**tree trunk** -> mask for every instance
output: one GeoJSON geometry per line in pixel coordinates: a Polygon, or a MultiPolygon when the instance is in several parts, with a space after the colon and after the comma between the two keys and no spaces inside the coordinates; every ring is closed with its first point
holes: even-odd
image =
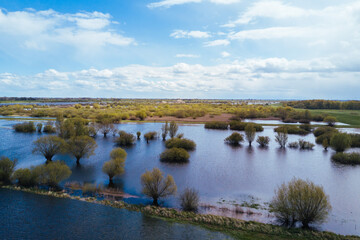
{"type": "Polygon", "coordinates": [[[52,161],[52,157],[47,157],[46,160],[46,164],[53,162],[52,161]]]}
{"type": "Polygon", "coordinates": [[[76,163],[78,167],[80,164],[80,157],[76,157],[76,163]]]}
{"type": "Polygon", "coordinates": [[[113,178],[111,177],[109,177],[109,186],[111,187],[115,184],[113,182],[113,178]]]}
{"type": "Polygon", "coordinates": [[[107,133],[103,132],[105,133],[103,133],[105,138],[107,137],[107,133]]]}
{"type": "Polygon", "coordinates": [[[148,145],[149,141],[147,138],[147,141],[146,139],[148,145]]]}
{"type": "Polygon", "coordinates": [[[158,201],[158,199],[157,198],[153,198],[153,205],[155,206],[159,206],[158,201]]]}
{"type": "Polygon", "coordinates": [[[302,221],[303,228],[309,228],[309,223],[306,221],[302,221]]]}

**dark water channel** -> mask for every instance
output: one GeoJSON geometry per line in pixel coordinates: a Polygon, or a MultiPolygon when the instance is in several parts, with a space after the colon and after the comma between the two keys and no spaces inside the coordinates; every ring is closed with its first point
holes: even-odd
{"type": "MultiPolygon", "coordinates": [[[[127,193],[140,196],[142,201],[148,201],[141,194],[140,175],[156,166],[165,173],[173,176],[180,192],[186,187],[193,187],[199,191],[202,203],[209,204],[231,209],[233,204],[252,201],[266,207],[265,203],[270,201],[276,187],[296,177],[310,180],[323,186],[325,191],[329,196],[333,208],[327,222],[317,227],[322,230],[326,230],[344,234],[353,234],[360,235],[360,172],[360,166],[344,166],[333,163],[330,158],[334,151],[324,151],[320,145],[316,145],[313,151],[304,151],[292,149],[280,150],[274,139],[273,127],[268,126],[258,135],[269,136],[271,140],[269,147],[265,149],[258,148],[256,142],[251,149],[245,144],[241,147],[232,147],[224,144],[224,138],[231,134],[231,131],[211,130],[206,130],[203,125],[181,125],[178,131],[196,142],[197,146],[196,150],[190,153],[190,162],[183,165],[172,165],[159,162],[159,154],[165,149],[164,144],[160,139],[152,141],[147,145],[144,139],[139,140],[133,147],[125,148],[128,154],[124,175],[117,180],[117,185],[127,193]]],[[[18,168],[27,167],[43,163],[45,159],[31,153],[33,141],[42,135],[36,133],[32,134],[15,133],[10,127],[17,121],[0,120],[0,154],[19,160],[18,168]]],[[[92,182],[96,183],[107,184],[107,176],[100,171],[103,163],[108,160],[109,154],[114,147],[112,136],[105,138],[99,135],[96,139],[98,146],[95,156],[81,161],[82,165],[80,169],[75,167],[75,160],[67,156],[58,156],[54,158],[64,160],[72,168],[73,174],[68,181],[92,182]]],[[[138,130],[144,133],[148,131],[160,131],[162,123],[151,123],[135,124],[118,124],[118,128],[135,134],[138,130]]],[[[268,222],[274,221],[265,211],[259,211],[263,214],[244,215],[240,218],[268,222]]],[[[313,134],[307,136],[289,135],[289,142],[303,138],[311,142],[316,143],[313,134]]],[[[178,207],[178,198],[174,197],[166,200],[163,204],[178,207]]],[[[355,132],[359,129],[348,130],[355,132]]]]}
{"type": "Polygon", "coordinates": [[[120,209],[116,209],[106,206],[73,200],[67,199],[61,199],[22,192],[0,189],[0,239],[6,240],[17,239],[32,239],[36,240],[41,239],[105,239],[109,240],[114,239],[148,239],[165,240],[172,239],[176,240],[189,239],[230,239],[230,237],[220,233],[210,231],[193,225],[173,223],[145,216],[140,213],[120,209]]]}

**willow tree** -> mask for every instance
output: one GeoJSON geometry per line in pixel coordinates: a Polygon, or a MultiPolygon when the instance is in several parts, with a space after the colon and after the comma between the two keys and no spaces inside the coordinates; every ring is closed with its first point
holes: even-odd
{"type": "Polygon", "coordinates": [[[36,154],[40,154],[44,156],[46,159],[46,163],[47,163],[51,162],[54,155],[64,152],[64,148],[66,145],[65,141],[61,138],[56,136],[43,136],[45,137],[41,137],[35,141],[33,143],[34,146],[32,152],[36,154]]]}
{"type": "Polygon", "coordinates": [[[174,180],[172,176],[168,175],[165,179],[162,172],[157,168],[155,168],[151,171],[147,171],[141,176],[142,192],[144,194],[147,196],[151,197],[153,200],[153,204],[158,207],[158,200],[161,198],[165,198],[172,195],[175,195],[177,188],[174,180]]]}
{"type": "Polygon", "coordinates": [[[87,136],[78,136],[70,138],[67,142],[67,152],[69,153],[76,158],[76,161],[77,165],[80,165],[80,159],[84,158],[88,158],[93,155],[94,155],[94,152],[97,147],[96,141],[91,137],[87,136]]]}

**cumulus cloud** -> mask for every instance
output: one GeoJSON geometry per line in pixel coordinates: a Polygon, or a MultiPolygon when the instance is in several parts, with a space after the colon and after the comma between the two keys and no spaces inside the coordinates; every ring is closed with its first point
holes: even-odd
{"type": "Polygon", "coordinates": [[[176,38],[208,38],[212,36],[207,32],[199,31],[190,31],[180,30],[176,30],[171,33],[170,35],[171,37],[176,38]]]}
{"type": "Polygon", "coordinates": [[[130,92],[134,95],[141,93],[149,93],[153,97],[160,96],[175,96],[174,93],[184,96],[198,97],[210,92],[217,93],[225,93],[229,97],[258,97],[262,98],[278,96],[280,98],[300,97],[309,98],[320,97],[325,91],[337,93],[332,98],[353,98],[358,99],[359,86],[358,81],[360,74],[359,70],[345,70],[329,59],[291,60],[283,58],[268,58],[266,59],[249,59],[242,61],[237,61],[227,64],[208,66],[197,64],[192,65],[184,63],[180,63],[167,67],[158,67],[138,65],[132,65],[110,69],[99,70],[94,68],[72,72],[61,72],[51,69],[41,73],[27,76],[8,73],[0,74],[0,89],[15,87],[19,95],[23,92],[27,92],[33,89],[44,89],[43,95],[50,96],[59,93],[80,96],[82,92],[102,93],[111,92],[110,96],[116,96],[121,92],[130,92]],[[339,79],[348,79],[343,81],[339,85],[339,79]],[[19,84],[24,82],[28,84],[19,84]]]}
{"type": "Polygon", "coordinates": [[[126,46],[131,44],[135,44],[135,40],[118,33],[111,28],[113,24],[110,15],[99,12],[80,12],[72,14],[65,14],[57,12],[53,10],[39,11],[29,9],[22,11],[7,12],[0,9],[0,33],[3,41],[18,42],[22,42],[21,47],[36,50],[45,50],[57,44],[71,46],[81,49],[92,48],[97,48],[108,45],[119,46],[126,46]]]}

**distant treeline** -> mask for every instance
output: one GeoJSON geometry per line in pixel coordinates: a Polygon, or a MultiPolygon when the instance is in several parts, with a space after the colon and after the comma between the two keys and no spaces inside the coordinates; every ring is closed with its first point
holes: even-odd
{"type": "Polygon", "coordinates": [[[312,109],[337,109],[356,110],[360,110],[360,101],[341,101],[321,100],[304,100],[302,101],[292,101],[284,103],[288,106],[295,107],[293,108],[312,109]]]}

